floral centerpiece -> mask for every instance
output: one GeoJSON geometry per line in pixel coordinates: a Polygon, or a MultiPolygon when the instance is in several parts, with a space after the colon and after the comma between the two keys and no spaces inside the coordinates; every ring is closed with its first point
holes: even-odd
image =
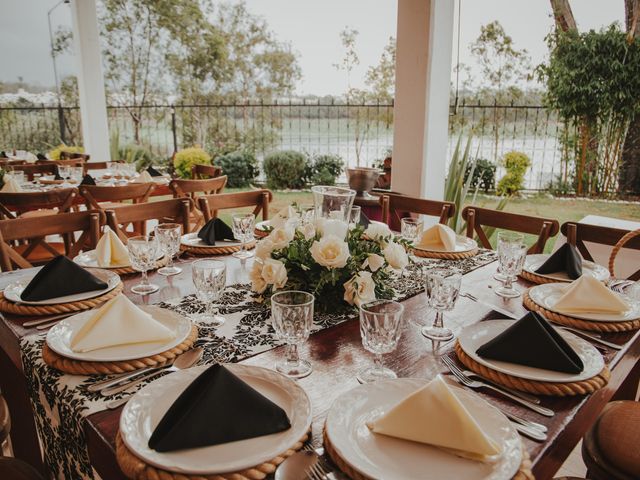
{"type": "Polygon", "coordinates": [[[256,247],[256,258],[251,272],[252,290],[266,298],[278,290],[302,290],[314,294],[318,308],[329,310],[366,303],[378,299],[393,298],[394,292],[390,281],[409,263],[406,242],[395,237],[385,223],[373,222],[366,228],[359,226],[349,228],[347,223],[332,216],[325,218],[316,215],[315,220],[304,222],[292,215],[283,225],[274,228],[267,237],[259,241],[256,247]]]}

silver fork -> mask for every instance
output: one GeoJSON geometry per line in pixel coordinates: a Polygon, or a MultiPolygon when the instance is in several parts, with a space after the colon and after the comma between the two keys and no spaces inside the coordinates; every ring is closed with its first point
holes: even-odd
{"type": "Polygon", "coordinates": [[[476,378],[480,380],[491,384],[498,388],[502,389],[512,394],[531,402],[535,404],[540,404],[541,400],[535,396],[530,394],[506,387],[497,385],[479,374],[470,370],[463,370],[462,372],[467,376],[471,378],[476,378]]]}
{"type": "Polygon", "coordinates": [[[532,403],[528,401],[515,396],[492,385],[479,380],[473,380],[466,376],[451,360],[446,357],[443,357],[443,362],[448,366],[450,371],[458,380],[462,384],[470,388],[476,389],[485,388],[492,390],[505,396],[525,407],[547,417],[552,417],[555,413],[550,409],[532,403]]]}

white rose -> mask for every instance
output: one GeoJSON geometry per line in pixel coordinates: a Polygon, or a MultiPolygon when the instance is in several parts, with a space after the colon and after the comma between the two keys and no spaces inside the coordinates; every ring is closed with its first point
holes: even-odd
{"type": "Polygon", "coordinates": [[[273,250],[277,250],[281,249],[286,248],[293,238],[294,234],[293,230],[288,228],[276,228],[266,237],[273,243],[273,250]]]}
{"type": "Polygon", "coordinates": [[[344,296],[345,301],[352,305],[354,304],[358,306],[372,301],[376,299],[375,292],[375,284],[373,280],[371,272],[361,271],[344,284],[345,291],[344,296]]]}
{"type": "Polygon", "coordinates": [[[267,288],[267,284],[262,276],[263,263],[257,259],[254,262],[252,269],[250,273],[251,286],[252,290],[260,294],[264,292],[267,288]]]}
{"type": "Polygon", "coordinates": [[[267,237],[258,242],[255,249],[255,254],[256,258],[263,260],[269,257],[274,249],[274,245],[272,241],[267,237]]]}
{"type": "Polygon", "coordinates": [[[298,231],[303,235],[306,240],[309,240],[315,237],[316,233],[316,229],[312,223],[309,223],[305,224],[298,227],[298,231]]]}
{"type": "Polygon", "coordinates": [[[285,267],[284,263],[278,260],[270,259],[265,259],[261,275],[264,281],[268,284],[274,285],[275,289],[282,288],[286,285],[288,279],[286,267],[285,267]]]}
{"type": "Polygon", "coordinates": [[[397,243],[393,242],[389,242],[382,251],[386,260],[392,268],[397,269],[403,269],[407,266],[408,262],[408,256],[403,246],[397,243]]]}
{"type": "Polygon", "coordinates": [[[311,254],[314,260],[320,265],[330,269],[337,268],[341,268],[345,266],[350,255],[347,242],[342,239],[329,234],[318,240],[314,241],[310,249],[311,254]]]}
{"type": "Polygon", "coordinates": [[[391,231],[386,223],[372,221],[364,232],[364,235],[368,238],[372,240],[380,240],[385,237],[391,236],[391,231]]]}
{"type": "Polygon", "coordinates": [[[377,254],[369,254],[367,258],[362,265],[363,270],[368,267],[373,272],[375,272],[384,265],[385,259],[381,256],[377,254]]]}

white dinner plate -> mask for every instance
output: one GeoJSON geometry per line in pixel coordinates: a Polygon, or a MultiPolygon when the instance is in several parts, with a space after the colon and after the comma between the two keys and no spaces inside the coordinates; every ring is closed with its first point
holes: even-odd
{"type": "Polygon", "coordinates": [[[234,240],[216,240],[216,245],[209,245],[200,239],[197,232],[193,232],[183,235],[181,238],[181,244],[187,246],[203,248],[213,248],[221,246],[227,247],[236,246],[241,246],[241,242],[234,240]]]}
{"type": "Polygon", "coordinates": [[[27,305],[54,305],[58,304],[85,300],[97,297],[107,293],[115,288],[120,282],[120,277],[116,274],[107,270],[94,268],[85,269],[99,279],[107,283],[107,287],[103,289],[97,290],[39,301],[23,301],[20,297],[24,289],[36,274],[7,286],[4,291],[4,296],[10,301],[27,305]]]}
{"type": "MultiPolygon", "coordinates": [[[[543,274],[534,272],[543,265],[543,263],[551,256],[548,254],[530,254],[532,255],[527,255],[523,269],[525,271],[539,276],[560,282],[572,282],[573,280],[569,278],[566,272],[556,272],[547,274],[543,274]]],[[[604,282],[608,280],[610,276],[608,269],[596,263],[583,259],[582,264],[583,274],[592,276],[598,280],[604,282]]]]}
{"type": "MultiPolygon", "coordinates": [[[[475,240],[462,235],[456,235],[456,246],[455,250],[450,253],[462,253],[467,252],[473,250],[478,247],[477,243],[475,240]]],[[[444,249],[426,248],[414,245],[414,249],[427,252],[450,252],[444,249]]]]}
{"type": "Polygon", "coordinates": [[[494,463],[484,463],[459,457],[435,446],[400,439],[371,432],[366,423],[380,416],[404,398],[426,384],[426,379],[403,379],[385,380],[359,386],[338,397],[331,407],[326,419],[326,434],[337,453],[354,469],[371,478],[402,480],[409,479],[439,480],[444,479],[469,480],[497,480],[510,479],[518,470],[522,461],[521,442],[518,433],[503,414],[474,393],[455,387],[455,393],[479,424],[485,433],[501,447],[502,453],[494,463]]]}
{"type": "Polygon", "coordinates": [[[84,267],[101,268],[111,269],[128,267],[131,266],[130,261],[125,263],[110,266],[106,267],[99,267],[96,256],[96,250],[89,250],[78,255],[73,259],[76,263],[84,267]]]}
{"type": "Polygon", "coordinates": [[[158,354],[174,348],[185,340],[191,332],[192,323],[189,319],[170,310],[152,306],[140,306],[141,309],[149,313],[157,320],[175,333],[174,338],[166,341],[147,343],[142,343],[103,348],[88,352],[76,352],[71,349],[71,339],[82,327],[95,312],[95,310],[86,311],[64,319],[49,330],[46,339],[47,345],[55,352],[65,357],[83,361],[122,361],[143,358],[158,354]]]}
{"type": "MultiPolygon", "coordinates": [[[[550,283],[532,287],[528,292],[530,297],[533,302],[546,309],[557,313],[564,314],[553,307],[563,294],[567,286],[567,283],[550,283]]],[[[640,318],[640,305],[630,305],[628,310],[621,314],[585,313],[573,313],[568,316],[575,318],[593,321],[610,322],[630,321],[640,318]]],[[[621,299],[626,302],[625,298],[621,299]]],[[[616,295],[620,294],[612,292],[616,295]]]]}
{"type": "Polygon", "coordinates": [[[264,221],[257,222],[255,226],[255,229],[264,233],[269,233],[271,229],[271,226],[269,221],[268,220],[264,220],[264,221]]]}
{"type": "MultiPolygon", "coordinates": [[[[210,365],[195,367],[165,376],[149,384],[133,396],[125,406],[120,419],[120,432],[124,442],[130,450],[149,464],[175,472],[204,475],[240,471],[270,460],[281,454],[302,438],[311,425],[312,417],[311,405],[307,394],[296,382],[273,370],[253,366],[236,364],[228,364],[224,366],[267,398],[281,407],[289,417],[291,427],[285,431],[259,437],[217,445],[162,453],[148,447],[149,438],[165,413],[187,386],[210,365]]],[[[212,409],[217,408],[213,403],[212,409]]]]}
{"type": "Polygon", "coordinates": [[[476,353],[477,349],[495,337],[514,324],[514,320],[487,320],[465,327],[458,336],[458,340],[463,351],[475,361],[491,369],[510,375],[530,380],[549,382],[559,382],[564,383],[582,381],[593,377],[601,372],[604,367],[604,359],[595,347],[588,342],[567,331],[560,329],[555,329],[567,342],[583,362],[584,368],[580,374],[573,374],[537,368],[485,358],[480,356],[476,353]]]}

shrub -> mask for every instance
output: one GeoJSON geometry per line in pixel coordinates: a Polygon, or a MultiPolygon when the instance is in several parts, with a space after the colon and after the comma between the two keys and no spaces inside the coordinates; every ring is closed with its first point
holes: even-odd
{"type": "Polygon", "coordinates": [[[222,167],[223,173],[228,176],[227,187],[234,188],[238,188],[250,186],[254,181],[258,173],[258,168],[255,156],[249,152],[236,151],[219,156],[213,161],[215,165],[222,167]]]}
{"type": "Polygon", "coordinates": [[[48,152],[48,156],[50,160],[60,160],[61,152],[66,151],[64,152],[77,153],[84,153],[84,148],[81,146],[69,146],[64,144],[60,144],[48,152]]]}
{"type": "Polygon", "coordinates": [[[196,147],[192,147],[177,152],[174,158],[174,163],[175,173],[182,178],[191,178],[191,169],[194,164],[202,164],[211,165],[211,156],[201,148],[196,147]]]}
{"type": "Polygon", "coordinates": [[[146,147],[134,144],[131,144],[119,149],[119,159],[123,160],[127,163],[135,163],[137,172],[140,171],[155,163],[156,158],[150,150],[146,147]]]}
{"type": "Polygon", "coordinates": [[[264,160],[263,167],[267,182],[267,187],[273,189],[302,189],[305,185],[305,174],[307,173],[308,161],[305,155],[301,153],[293,151],[280,151],[269,154],[264,160]]]}
{"type": "MultiPolygon", "coordinates": [[[[482,189],[486,192],[495,188],[495,179],[496,165],[492,162],[486,159],[476,159],[476,164],[473,173],[470,184],[472,188],[480,187],[482,189]]],[[[472,165],[467,165],[465,173],[464,180],[466,182],[472,168],[472,165]]]]}
{"type": "Polygon", "coordinates": [[[497,193],[500,195],[512,195],[524,188],[524,179],[527,168],[532,164],[528,156],[524,153],[512,151],[505,154],[502,159],[501,163],[506,168],[506,174],[499,180],[497,188],[497,193]]]}
{"type": "Polygon", "coordinates": [[[316,185],[335,185],[336,180],[344,169],[344,162],[339,155],[324,154],[326,155],[316,155],[309,159],[309,163],[307,167],[307,172],[306,177],[309,182],[316,185]]]}

